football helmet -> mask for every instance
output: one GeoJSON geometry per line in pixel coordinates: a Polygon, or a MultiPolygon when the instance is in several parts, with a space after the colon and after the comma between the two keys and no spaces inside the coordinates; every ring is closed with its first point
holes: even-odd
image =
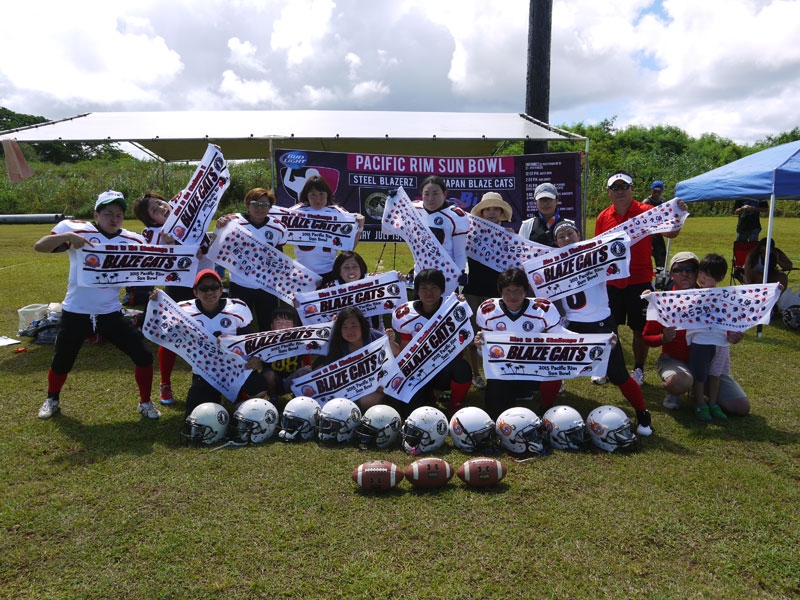
{"type": "Polygon", "coordinates": [[[354,402],[346,398],[333,398],[324,405],[320,411],[317,431],[319,441],[328,441],[345,442],[351,440],[361,420],[361,411],[354,402]]]}
{"type": "Polygon", "coordinates": [[[282,441],[303,440],[312,439],[316,434],[319,419],[320,407],[316,400],[307,396],[298,396],[289,401],[285,407],[281,419],[281,426],[278,436],[282,441]]]}
{"type": "Polygon", "coordinates": [[[782,317],[783,321],[789,328],[794,329],[800,329],[800,305],[794,305],[782,311],[782,317]]]}
{"type": "Polygon", "coordinates": [[[485,411],[479,408],[471,406],[462,408],[455,412],[450,420],[449,431],[455,447],[467,453],[488,453],[497,452],[499,443],[495,429],[495,423],[485,411]]]}
{"type": "Polygon", "coordinates": [[[233,415],[230,436],[233,442],[241,444],[254,443],[260,443],[272,437],[277,428],[279,417],[277,409],[269,400],[259,398],[245,400],[235,411],[233,415]]]}
{"type": "Polygon", "coordinates": [[[356,430],[356,438],[359,443],[366,446],[375,446],[380,449],[392,447],[398,440],[402,422],[399,413],[393,408],[387,405],[380,404],[371,407],[364,413],[356,430]]]}
{"type": "Polygon", "coordinates": [[[592,443],[599,448],[611,452],[620,449],[629,448],[637,443],[637,437],[633,432],[633,425],[629,417],[620,408],[613,406],[601,406],[591,411],[587,417],[586,424],[592,443]]]}
{"type": "Polygon", "coordinates": [[[186,418],[180,435],[183,444],[195,446],[208,445],[221,440],[226,436],[229,422],[229,415],[227,411],[222,405],[211,402],[199,404],[186,418]]]}
{"type": "Polygon", "coordinates": [[[542,421],[545,429],[549,437],[550,443],[553,447],[563,450],[577,450],[583,448],[585,441],[585,424],[579,413],[572,407],[562,405],[552,407],[543,414],[542,421]]]}
{"type": "Polygon", "coordinates": [[[541,454],[545,452],[546,434],[542,421],[533,411],[525,407],[515,407],[506,410],[498,416],[495,428],[501,444],[508,452],[521,454],[527,452],[541,454]]]}
{"type": "Polygon", "coordinates": [[[446,415],[436,408],[429,406],[423,406],[412,411],[403,424],[400,435],[403,449],[413,455],[435,451],[443,445],[448,433],[448,423],[446,415]]]}

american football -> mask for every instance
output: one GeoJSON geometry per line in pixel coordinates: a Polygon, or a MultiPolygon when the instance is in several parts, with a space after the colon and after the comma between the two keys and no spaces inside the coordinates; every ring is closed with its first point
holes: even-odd
{"type": "Polygon", "coordinates": [[[495,485],[501,481],[507,473],[507,469],[499,460],[487,457],[471,458],[463,463],[459,468],[457,472],[458,477],[466,484],[471,487],[489,487],[495,485]]]}
{"type": "Polygon", "coordinates": [[[452,477],[454,473],[449,463],[442,459],[433,457],[428,457],[417,460],[409,465],[405,470],[405,477],[414,487],[425,488],[437,488],[446,485],[452,477]]]}
{"type": "Polygon", "coordinates": [[[364,490],[373,491],[383,491],[391,489],[398,485],[402,481],[404,476],[403,472],[398,466],[391,462],[382,460],[372,460],[362,464],[355,468],[352,474],[352,478],[358,487],[364,490]]]}

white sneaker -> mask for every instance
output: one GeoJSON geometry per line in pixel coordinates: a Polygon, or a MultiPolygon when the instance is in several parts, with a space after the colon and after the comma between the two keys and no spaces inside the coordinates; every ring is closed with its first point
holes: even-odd
{"type": "Polygon", "coordinates": [[[637,384],[641,387],[644,383],[644,371],[640,368],[636,368],[631,372],[631,376],[637,384]]]}
{"type": "Polygon", "coordinates": [[[479,374],[474,376],[472,380],[472,384],[478,389],[482,390],[486,388],[486,382],[483,377],[479,374]]]}
{"type": "Polygon", "coordinates": [[[604,376],[605,377],[592,376],[591,379],[591,383],[595,385],[602,386],[606,385],[608,382],[608,378],[604,376]]]}
{"type": "Polygon", "coordinates": [[[662,406],[667,409],[672,410],[680,410],[680,401],[679,396],[667,394],[662,402],[662,406]]]}
{"type": "Polygon", "coordinates": [[[158,419],[161,415],[161,413],[155,406],[152,402],[147,402],[145,403],[140,403],[138,407],[138,412],[148,418],[153,419],[158,419]]]}
{"type": "Polygon", "coordinates": [[[42,419],[46,419],[50,418],[55,414],[60,411],[60,401],[51,397],[47,397],[40,409],[38,413],[38,418],[42,419]]]}

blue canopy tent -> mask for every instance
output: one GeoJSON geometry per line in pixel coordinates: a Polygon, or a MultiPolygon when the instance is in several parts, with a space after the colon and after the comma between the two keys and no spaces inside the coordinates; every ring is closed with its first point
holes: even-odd
{"type": "MultiPolygon", "coordinates": [[[[678,183],[675,190],[675,196],[687,202],[747,199],[769,201],[769,214],[767,238],[772,239],[775,200],[800,200],[800,140],[766,149],[695,177],[678,183]]],[[[769,267],[767,254],[764,272],[766,278],[769,267]]]]}

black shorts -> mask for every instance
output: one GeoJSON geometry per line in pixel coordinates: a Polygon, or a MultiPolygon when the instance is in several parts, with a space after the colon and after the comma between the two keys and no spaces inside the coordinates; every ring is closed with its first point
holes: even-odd
{"type": "Polygon", "coordinates": [[[648,302],[640,297],[645,290],[653,291],[652,282],[638,284],[633,284],[623,288],[618,288],[611,286],[607,286],[609,305],[614,321],[619,325],[627,324],[631,330],[641,332],[644,328],[646,321],[646,313],[648,302]]]}

